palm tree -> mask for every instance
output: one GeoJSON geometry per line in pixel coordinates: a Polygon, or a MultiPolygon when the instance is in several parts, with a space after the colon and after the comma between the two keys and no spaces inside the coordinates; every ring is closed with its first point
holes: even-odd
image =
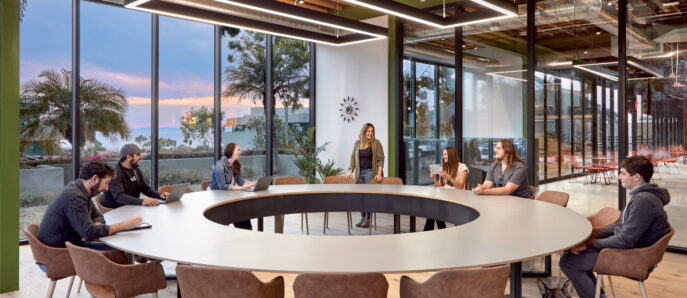
{"type": "MultiPolygon", "coordinates": [[[[71,71],[64,69],[60,71],[49,69],[41,72],[37,79],[31,80],[22,85],[20,116],[23,122],[20,128],[20,145],[22,152],[30,143],[39,142],[48,153],[59,152],[59,146],[62,140],[66,140],[71,143],[72,132],[71,117],[71,93],[72,78],[71,71]]],[[[80,106],[82,133],[79,147],[82,147],[86,140],[94,140],[96,132],[100,133],[111,141],[115,141],[119,138],[126,140],[131,136],[125,118],[128,107],[124,91],[97,80],[80,78],[80,106]]]]}
{"type": "Polygon", "coordinates": [[[18,0],[19,2],[19,13],[20,11],[19,18],[19,19],[21,23],[22,19],[25,14],[26,8],[28,4],[27,5],[27,0],[18,0]]]}

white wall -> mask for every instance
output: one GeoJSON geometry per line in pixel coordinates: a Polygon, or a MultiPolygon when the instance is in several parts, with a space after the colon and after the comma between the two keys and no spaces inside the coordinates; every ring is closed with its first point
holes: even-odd
{"type": "Polygon", "coordinates": [[[353,146],[363,125],[367,122],[373,123],[376,130],[376,136],[382,144],[386,155],[384,170],[388,176],[388,152],[389,148],[388,109],[388,39],[381,40],[346,46],[336,47],[317,45],[316,54],[316,63],[317,67],[316,76],[316,138],[318,146],[329,142],[326,152],[319,154],[324,163],[329,159],[335,160],[337,166],[347,171],[353,146]],[[339,113],[340,104],[345,97],[352,97],[357,100],[360,112],[353,122],[344,122],[339,113]]]}

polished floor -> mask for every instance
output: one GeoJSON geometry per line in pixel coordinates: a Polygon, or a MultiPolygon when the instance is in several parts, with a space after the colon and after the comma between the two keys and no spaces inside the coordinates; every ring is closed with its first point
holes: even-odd
{"type": "MultiPolygon", "coordinates": [[[[585,216],[593,214],[597,210],[606,206],[617,207],[617,185],[592,184],[583,184],[581,178],[579,182],[571,183],[566,180],[539,186],[539,191],[548,190],[557,190],[567,192],[571,195],[568,207],[585,216]]],[[[662,263],[652,274],[646,285],[649,297],[685,297],[687,290],[684,281],[687,276],[687,255],[667,253],[662,263]]],[[[670,221],[677,231],[671,245],[687,246],[687,217],[685,211],[687,207],[687,186],[684,182],[687,177],[687,166],[679,165],[679,174],[674,168],[672,173],[663,173],[654,182],[669,189],[672,197],[671,202],[667,208],[670,221]]],[[[36,297],[45,296],[49,281],[35,264],[29,246],[20,246],[20,290],[0,295],[0,297],[36,297]]],[[[617,297],[640,297],[639,291],[635,281],[617,277],[613,279],[617,297]]],[[[347,235],[345,213],[331,213],[329,227],[326,231],[327,235],[347,235]]],[[[388,214],[378,214],[377,225],[372,234],[392,234],[393,217],[388,214]]],[[[286,215],[284,233],[305,233],[300,226],[300,214],[286,215]]],[[[309,229],[311,234],[323,235],[323,213],[310,213],[309,218],[309,229]]],[[[523,293],[526,297],[540,297],[535,278],[524,278],[523,293]]],[[[389,285],[389,297],[398,297],[399,285],[401,274],[387,274],[389,285]]],[[[166,289],[160,292],[160,297],[176,297],[176,281],[169,281],[166,289]]],[[[293,297],[292,285],[295,274],[281,274],[285,277],[286,287],[286,297],[293,297]]],[[[54,296],[63,298],[66,294],[67,280],[59,281],[54,296]]],[[[554,277],[545,280],[550,284],[554,284],[558,273],[557,256],[554,256],[553,267],[554,277]]],[[[412,278],[422,281],[430,277],[432,272],[407,274],[412,278]]],[[[524,269],[541,269],[543,265],[540,259],[524,265],[524,269]]],[[[273,218],[265,218],[265,232],[273,232],[273,218]]],[[[261,280],[268,280],[279,274],[255,272],[261,280]]],[[[354,228],[351,234],[363,237],[369,233],[367,229],[354,228]]],[[[402,216],[402,232],[409,232],[408,217],[402,216]]],[[[71,297],[91,297],[84,290],[77,294],[74,287],[71,297]]],[[[163,262],[166,272],[173,273],[175,264],[163,262]]],[[[418,219],[416,224],[417,230],[421,230],[425,219],[418,219]]],[[[356,222],[359,216],[354,213],[353,217],[356,222]]],[[[252,224],[257,225],[255,219],[252,224]]],[[[563,226],[560,232],[564,232],[563,226]]]]}

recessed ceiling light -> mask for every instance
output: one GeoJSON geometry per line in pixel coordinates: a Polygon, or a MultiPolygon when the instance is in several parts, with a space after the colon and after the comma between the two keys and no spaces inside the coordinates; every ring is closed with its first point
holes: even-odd
{"type": "Polygon", "coordinates": [[[596,35],[600,35],[601,33],[601,31],[597,31],[596,34],[596,35]]]}

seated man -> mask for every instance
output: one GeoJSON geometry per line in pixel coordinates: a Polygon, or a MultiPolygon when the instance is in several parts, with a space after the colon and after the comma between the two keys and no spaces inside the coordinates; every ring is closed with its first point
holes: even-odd
{"type": "Polygon", "coordinates": [[[629,190],[630,200],[621,214],[618,222],[602,230],[597,239],[592,239],[574,248],[560,259],[560,268],[572,282],[580,297],[594,297],[596,279],[591,271],[594,266],[600,250],[604,248],[629,249],[651,246],[666,234],[670,232],[670,227],[664,207],[671,200],[668,191],[652,183],[648,183],[651,179],[654,168],[650,160],[643,156],[631,156],[620,163],[619,179],[623,187],[629,190]]]}
{"type": "MultiPolygon", "coordinates": [[[[38,236],[39,240],[49,246],[56,247],[65,247],[65,242],[69,241],[75,245],[90,246],[86,241],[92,241],[100,237],[111,235],[121,231],[132,229],[141,224],[142,220],[139,216],[133,216],[120,223],[106,226],[103,216],[96,208],[91,198],[108,188],[108,183],[114,174],[114,168],[98,160],[85,165],[81,169],[79,178],[65,186],[62,192],[49,205],[41,222],[38,236]]],[[[95,245],[95,248],[103,246],[95,245]]]]}
{"type": "Polygon", "coordinates": [[[116,177],[110,181],[109,188],[103,195],[101,203],[104,207],[115,208],[125,205],[157,206],[159,203],[156,198],[166,199],[169,193],[159,193],[147,185],[142,173],[139,168],[140,164],[142,150],[135,144],[125,144],[120,151],[120,160],[116,167],[116,177]],[[141,192],[150,198],[144,199],[139,199],[141,192]]]}
{"type": "Polygon", "coordinates": [[[530,193],[527,167],[524,162],[520,159],[512,141],[503,138],[495,147],[495,161],[493,165],[489,167],[484,183],[472,189],[475,194],[482,195],[511,195],[526,198],[530,198],[530,193]]]}

